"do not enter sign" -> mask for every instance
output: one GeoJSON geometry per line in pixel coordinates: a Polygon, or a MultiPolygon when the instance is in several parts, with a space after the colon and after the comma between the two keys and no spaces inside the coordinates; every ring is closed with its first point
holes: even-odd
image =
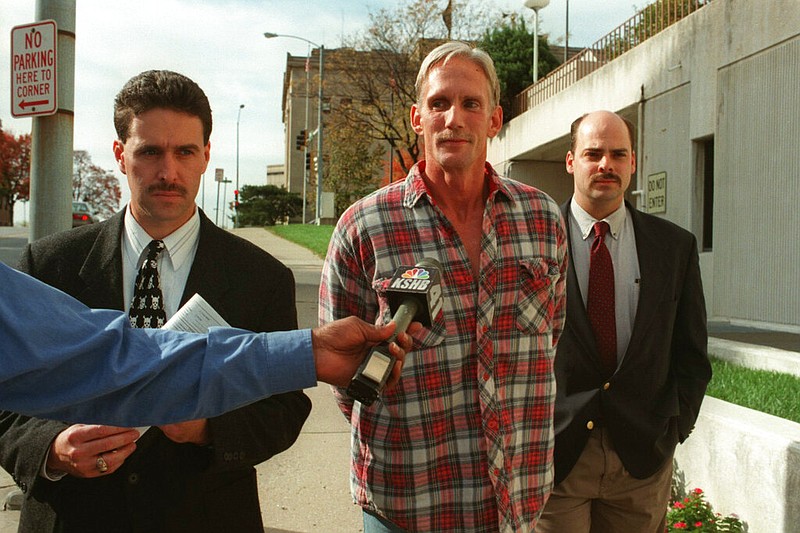
{"type": "Polygon", "coordinates": [[[42,116],[54,114],[57,109],[57,65],[56,56],[57,34],[56,23],[53,19],[11,28],[11,114],[15,117],[42,116]]]}

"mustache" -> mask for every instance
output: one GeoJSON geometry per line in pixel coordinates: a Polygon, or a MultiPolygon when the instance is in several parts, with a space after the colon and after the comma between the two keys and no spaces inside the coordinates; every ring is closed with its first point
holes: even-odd
{"type": "Polygon", "coordinates": [[[147,188],[147,193],[164,192],[178,192],[183,195],[187,195],[187,189],[179,184],[173,183],[166,183],[160,182],[147,188]]]}
{"type": "Polygon", "coordinates": [[[595,181],[602,180],[606,181],[611,180],[615,181],[621,184],[621,178],[617,174],[608,172],[609,173],[596,173],[591,176],[591,181],[595,181]]]}
{"type": "Polygon", "coordinates": [[[471,136],[466,136],[457,135],[453,133],[441,133],[435,137],[436,144],[437,143],[452,141],[466,141],[471,142],[471,136]]]}

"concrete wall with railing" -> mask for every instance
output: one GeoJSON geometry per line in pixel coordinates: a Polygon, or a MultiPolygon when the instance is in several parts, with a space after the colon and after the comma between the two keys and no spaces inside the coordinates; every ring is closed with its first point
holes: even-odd
{"type": "Polygon", "coordinates": [[[795,202],[800,194],[800,161],[795,146],[800,134],[800,5],[797,0],[773,0],[766,2],[715,0],[505,124],[496,137],[490,141],[487,158],[498,170],[519,181],[534,184],[555,197],[567,196],[571,177],[564,171],[563,159],[569,148],[569,126],[579,114],[598,109],[611,109],[633,120],[638,129],[636,182],[630,187],[642,193],[634,197],[635,208],[648,209],[648,177],[664,175],[665,208],[655,213],[693,232],[701,244],[701,267],[709,317],[720,320],[754,323],[800,331],[800,284],[796,284],[796,265],[800,263],[800,246],[795,229],[800,222],[795,202]],[[713,171],[705,173],[699,162],[708,149],[713,155],[713,171]],[[714,200],[705,204],[704,188],[710,174],[714,200]],[[706,228],[713,238],[703,242],[706,228]]]}
{"type": "Polygon", "coordinates": [[[771,0],[767,2],[744,2],[732,0],[716,0],[681,20],[507,123],[496,138],[490,141],[488,159],[494,164],[521,159],[538,147],[547,145],[564,137],[572,120],[585,111],[597,109],[621,110],[666,93],[686,84],[691,84],[691,97],[687,103],[692,120],[689,136],[695,138],[713,134],[716,126],[716,106],[718,75],[719,70],[796,37],[800,31],[800,4],[795,0],[771,0]]]}

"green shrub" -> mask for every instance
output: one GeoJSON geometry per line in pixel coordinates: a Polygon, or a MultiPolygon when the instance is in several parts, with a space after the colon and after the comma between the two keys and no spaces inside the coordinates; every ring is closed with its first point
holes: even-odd
{"type": "Polygon", "coordinates": [[[271,185],[258,186],[252,185],[244,185],[241,190],[238,212],[240,226],[271,226],[279,222],[297,215],[302,211],[302,198],[295,193],[290,193],[284,188],[271,185]]]}

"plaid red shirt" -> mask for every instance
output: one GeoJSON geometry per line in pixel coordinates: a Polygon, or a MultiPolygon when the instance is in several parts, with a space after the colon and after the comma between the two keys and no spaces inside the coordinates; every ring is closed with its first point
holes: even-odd
{"type": "Polygon", "coordinates": [[[355,502],[384,516],[408,531],[532,531],[552,485],[553,409],[555,394],[553,359],[565,312],[566,237],[556,202],[535,188],[498,176],[487,162],[486,175],[490,190],[483,220],[479,280],[474,279],[463,243],[425,188],[423,162],[415,166],[404,181],[379,190],[353,205],[338,221],[325,263],[320,290],[320,322],[325,323],[351,314],[376,323],[391,319],[385,288],[397,268],[431,256],[442,263],[443,313],[415,338],[415,350],[407,356],[400,383],[367,409],[335,390],[340,407],[352,425],[351,486],[355,502]]]}

